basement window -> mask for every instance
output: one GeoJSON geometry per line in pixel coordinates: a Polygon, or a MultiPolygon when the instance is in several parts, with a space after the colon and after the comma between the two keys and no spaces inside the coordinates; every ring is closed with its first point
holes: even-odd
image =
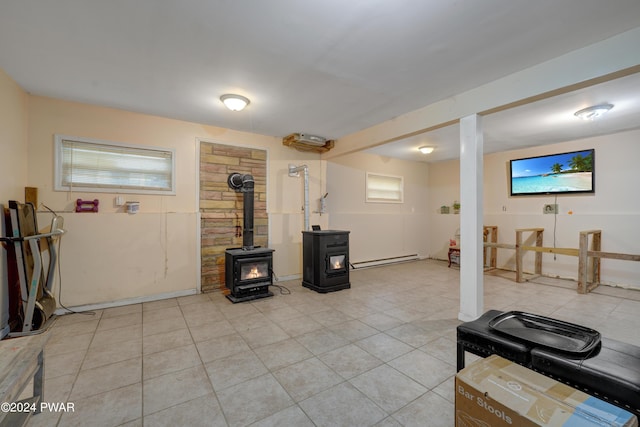
{"type": "Polygon", "coordinates": [[[403,177],[379,174],[367,172],[366,175],[366,202],[381,203],[403,203],[403,177]]]}
{"type": "Polygon", "coordinates": [[[171,149],[142,146],[59,135],[55,135],[55,191],[103,192],[149,194],[175,195],[175,150],[171,149]]]}

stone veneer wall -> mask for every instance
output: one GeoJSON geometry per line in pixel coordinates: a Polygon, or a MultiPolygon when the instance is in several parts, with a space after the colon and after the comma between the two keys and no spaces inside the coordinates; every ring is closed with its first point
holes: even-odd
{"type": "Polygon", "coordinates": [[[242,237],[236,237],[237,225],[242,231],[243,219],[243,194],[234,192],[227,186],[227,177],[234,172],[253,175],[255,181],[254,194],[254,246],[268,247],[268,219],[266,209],[266,191],[267,151],[212,143],[200,142],[200,198],[199,207],[201,215],[201,292],[225,291],[225,249],[233,247],[242,247],[242,237]]]}

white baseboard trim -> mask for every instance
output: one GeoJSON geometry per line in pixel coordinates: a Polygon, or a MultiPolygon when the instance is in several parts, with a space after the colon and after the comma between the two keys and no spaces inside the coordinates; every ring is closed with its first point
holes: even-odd
{"type": "Polygon", "coordinates": [[[398,263],[413,261],[419,260],[421,258],[416,254],[412,254],[410,255],[393,257],[381,259],[366,261],[355,262],[351,263],[353,269],[357,269],[380,266],[398,263]]]}
{"type": "MultiPolygon", "coordinates": [[[[135,304],[160,300],[185,296],[194,295],[198,293],[196,289],[187,289],[189,290],[184,290],[159,294],[149,296],[137,297],[114,301],[101,303],[91,304],[69,307],[69,310],[80,312],[89,311],[135,304]]],[[[69,311],[60,307],[56,309],[54,314],[59,315],[68,314],[69,311]]]]}

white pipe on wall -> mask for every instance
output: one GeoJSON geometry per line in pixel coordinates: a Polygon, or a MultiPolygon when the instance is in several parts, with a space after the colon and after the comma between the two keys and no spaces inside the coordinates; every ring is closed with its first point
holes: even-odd
{"type": "Polygon", "coordinates": [[[304,231],[310,231],[309,220],[309,182],[308,165],[303,165],[297,166],[290,164],[289,167],[289,176],[294,177],[298,177],[300,171],[304,171],[304,231]]]}

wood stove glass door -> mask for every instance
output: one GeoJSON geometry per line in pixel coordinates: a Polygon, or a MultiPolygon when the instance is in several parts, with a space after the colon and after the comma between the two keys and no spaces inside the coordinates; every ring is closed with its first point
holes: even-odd
{"type": "Polygon", "coordinates": [[[347,258],[345,253],[333,254],[330,253],[326,255],[326,272],[327,276],[333,276],[331,275],[341,274],[347,271],[346,267],[347,265],[347,258]]]}
{"type": "Polygon", "coordinates": [[[236,280],[240,283],[252,282],[257,281],[261,281],[269,278],[270,272],[270,258],[249,258],[247,259],[238,259],[236,262],[236,280]]]}

